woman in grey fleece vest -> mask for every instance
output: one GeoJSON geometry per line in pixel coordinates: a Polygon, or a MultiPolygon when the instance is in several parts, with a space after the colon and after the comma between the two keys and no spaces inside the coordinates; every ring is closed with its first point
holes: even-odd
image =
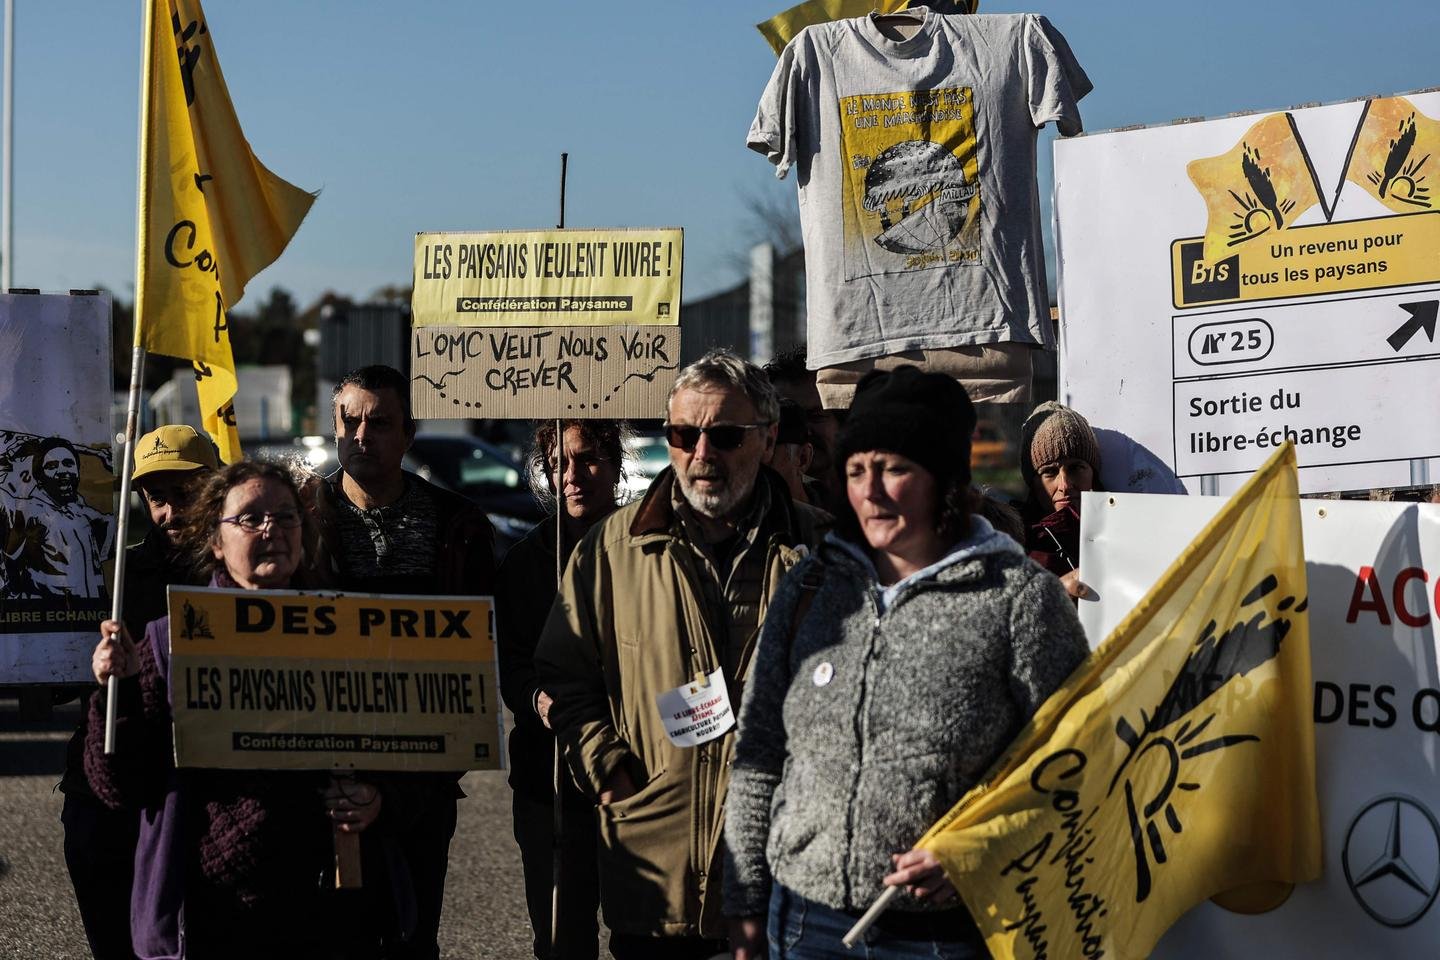
{"type": "Polygon", "coordinates": [[[962,387],[953,379],[904,367],[862,379],[837,450],[851,510],[817,552],[791,572],[770,607],[745,697],[727,803],[726,903],[736,960],[769,958],[854,957],[839,940],[885,884],[908,891],[866,935],[871,958],[985,957],[983,941],[932,853],[911,850],[912,844],[979,780],[1032,714],[1082,660],[1088,651],[1076,613],[1057,579],[1027,558],[1019,545],[970,512],[969,446],[976,416],[962,387]]]}

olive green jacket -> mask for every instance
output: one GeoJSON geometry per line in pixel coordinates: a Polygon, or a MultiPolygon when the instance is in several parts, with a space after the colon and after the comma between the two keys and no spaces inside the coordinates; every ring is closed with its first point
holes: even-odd
{"type": "MultiPolygon", "coordinates": [[[[672,505],[673,472],[665,470],[639,502],[623,507],[589,532],[574,551],[535,654],[540,686],[555,699],[549,716],[579,788],[595,800],[615,768],[624,766],[637,788],[635,796],[600,807],[600,865],[604,917],[610,929],[637,935],[723,937],[722,881],[724,805],[735,731],[693,748],[677,748],[668,739],[657,708],[656,696],[723,667],[731,706],[738,716],[743,686],[758,637],[757,628],[736,652],[724,624],[704,598],[704,577],[715,578],[698,548],[683,535],[681,522],[672,505]]],[[[761,468],[756,495],[768,498],[749,546],[737,559],[732,581],[759,578],[759,622],[783,577],[823,535],[829,518],[823,512],[792,502],[779,475],[761,468]]]]}

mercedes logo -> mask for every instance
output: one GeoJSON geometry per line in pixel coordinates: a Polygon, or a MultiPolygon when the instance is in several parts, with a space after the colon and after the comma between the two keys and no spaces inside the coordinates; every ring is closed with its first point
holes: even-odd
{"type": "Polygon", "coordinates": [[[1347,884],[1362,909],[1376,921],[1391,928],[1403,928],[1416,922],[1429,910],[1440,890],[1440,823],[1426,807],[1409,796],[1390,794],[1374,799],[1361,809],[1348,828],[1342,853],[1342,863],[1347,884]]]}

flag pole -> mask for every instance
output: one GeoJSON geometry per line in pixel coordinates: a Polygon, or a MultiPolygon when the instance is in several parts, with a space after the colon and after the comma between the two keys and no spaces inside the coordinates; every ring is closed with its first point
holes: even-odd
{"type": "MultiPolygon", "coordinates": [[[[552,879],[549,954],[551,960],[561,957],[558,944],[563,854],[562,843],[564,822],[562,793],[563,777],[560,746],[552,728],[553,747],[552,752],[552,879]]],[[[555,562],[557,594],[562,585],[564,560],[564,517],[562,512],[564,508],[564,420],[558,416],[555,422],[556,502],[556,551],[555,562]]],[[[568,152],[561,152],[561,163],[558,229],[564,229],[568,152]]]]}
{"type": "MultiPolygon", "coordinates": [[[[116,522],[116,553],[112,594],[111,620],[122,621],[124,609],[124,579],[134,453],[146,351],[141,338],[141,298],[148,234],[149,191],[147,178],[150,68],[152,59],[154,0],[142,0],[143,14],[142,60],[138,141],[137,186],[136,279],[132,315],[134,338],[131,374],[121,460],[120,494],[116,522]]],[[[107,680],[104,746],[104,754],[109,755],[115,753],[116,708],[120,681],[112,674],[107,680]]]]}
{"type": "Polygon", "coordinates": [[[890,903],[900,892],[900,887],[894,886],[887,888],[843,937],[842,942],[846,948],[853,948],[868,929],[888,907],[890,903]]]}

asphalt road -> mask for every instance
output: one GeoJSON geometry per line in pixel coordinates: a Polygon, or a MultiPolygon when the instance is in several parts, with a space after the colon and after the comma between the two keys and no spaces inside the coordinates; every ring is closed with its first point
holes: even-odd
{"type": "MultiPolygon", "coordinates": [[[[85,960],[90,956],[63,861],[60,815],[62,796],[54,789],[63,770],[65,744],[80,714],[74,705],[56,708],[54,719],[45,723],[19,722],[15,700],[0,697],[0,960],[85,960]]],[[[470,773],[461,784],[469,796],[460,803],[459,824],[451,849],[441,947],[445,958],[501,958],[519,960],[530,957],[530,929],[524,905],[519,855],[511,833],[510,794],[502,772],[470,773]]]]}

